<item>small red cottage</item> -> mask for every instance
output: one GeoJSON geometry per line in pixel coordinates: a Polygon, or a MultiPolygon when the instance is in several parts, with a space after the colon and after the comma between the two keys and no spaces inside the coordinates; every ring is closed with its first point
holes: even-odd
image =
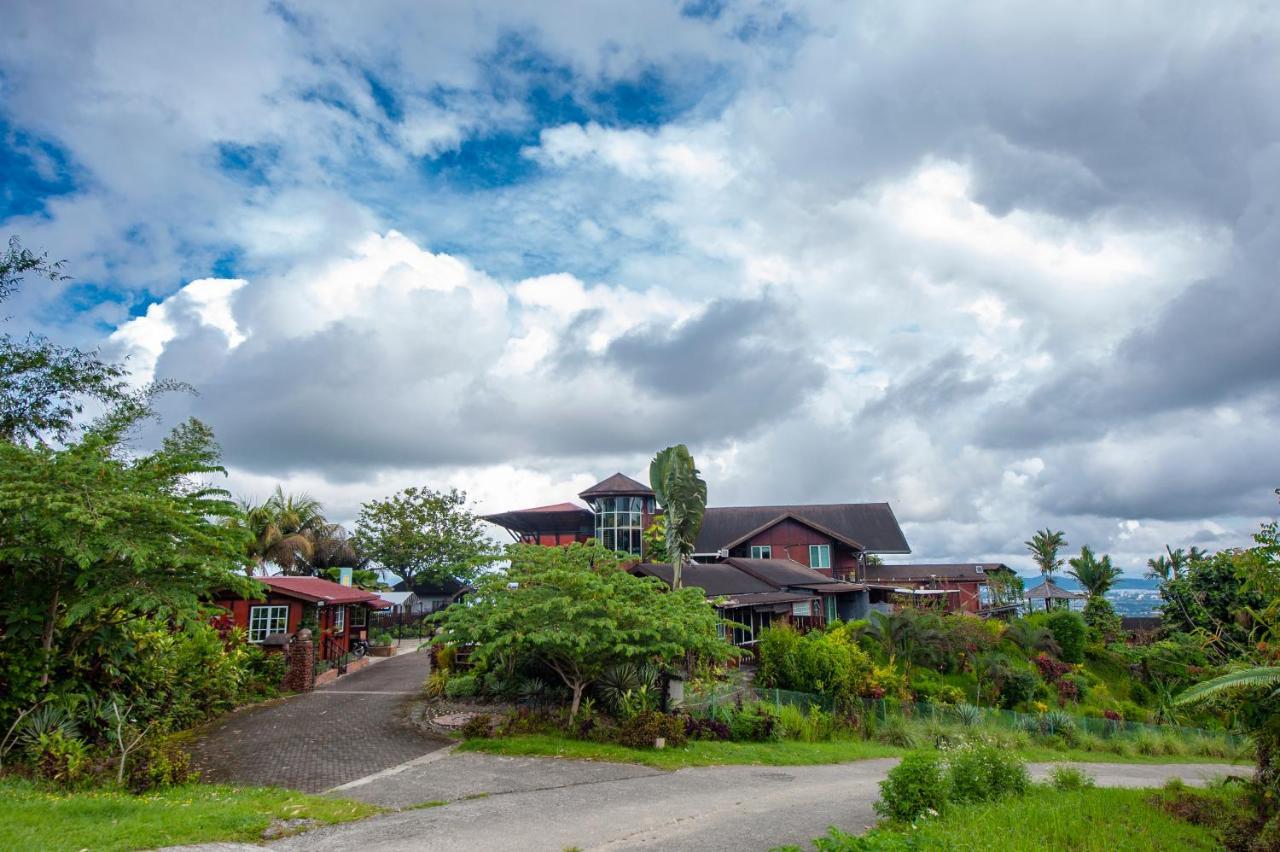
{"type": "Polygon", "coordinates": [[[391,606],[375,593],[315,577],[274,576],[253,578],[267,587],[266,597],[254,600],[219,596],[214,602],[229,611],[236,626],[245,629],[249,643],[262,644],[273,636],[290,637],[304,626],[310,627],[315,637],[318,659],[336,659],[347,653],[353,639],[367,638],[368,612],[391,606]]]}

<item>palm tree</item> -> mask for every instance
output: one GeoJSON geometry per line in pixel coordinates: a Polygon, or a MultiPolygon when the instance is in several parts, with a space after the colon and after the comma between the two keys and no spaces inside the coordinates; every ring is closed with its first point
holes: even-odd
{"type": "MultiPolygon", "coordinates": [[[[1157,578],[1162,582],[1180,579],[1182,573],[1193,559],[1181,548],[1174,550],[1166,544],[1166,554],[1147,560],[1148,570],[1145,576],[1149,579],[1157,578]]],[[[1205,552],[1193,547],[1192,552],[1202,559],[1205,552]]]]}
{"type": "Polygon", "coordinates": [[[686,445],[680,444],[665,449],[656,454],[650,465],[650,483],[658,503],[664,514],[666,531],[665,541],[667,556],[673,567],[672,588],[680,589],[683,566],[691,562],[697,536],[701,527],[707,503],[707,488],[686,445]]]}
{"type": "Polygon", "coordinates": [[[1277,718],[1280,712],[1280,666],[1256,666],[1229,673],[1193,686],[1176,697],[1174,705],[1196,704],[1217,698],[1227,698],[1233,705],[1239,724],[1252,736],[1256,760],[1256,780],[1270,801],[1274,801],[1280,789],[1280,738],[1277,734],[1277,718]],[[1265,697],[1259,694],[1258,690],[1266,691],[1265,697]]]}
{"type": "Polygon", "coordinates": [[[278,485],[273,495],[261,504],[242,502],[243,521],[236,521],[245,527],[252,536],[248,553],[258,568],[268,561],[279,565],[285,574],[300,573],[311,573],[311,561],[315,554],[316,541],[326,535],[326,531],[330,526],[324,516],[320,503],[307,495],[286,495],[278,485]]]}
{"type": "Polygon", "coordinates": [[[1103,555],[1099,560],[1090,549],[1087,545],[1082,547],[1080,556],[1068,560],[1071,567],[1066,574],[1077,580],[1090,596],[1103,597],[1113,584],[1122,574],[1121,570],[1112,564],[1109,555],[1103,555]]]}
{"type": "Polygon", "coordinates": [[[1045,530],[1036,532],[1030,540],[1024,543],[1046,580],[1051,582],[1058,569],[1062,566],[1063,562],[1058,556],[1059,551],[1067,545],[1064,531],[1051,531],[1047,526],[1045,530]]]}

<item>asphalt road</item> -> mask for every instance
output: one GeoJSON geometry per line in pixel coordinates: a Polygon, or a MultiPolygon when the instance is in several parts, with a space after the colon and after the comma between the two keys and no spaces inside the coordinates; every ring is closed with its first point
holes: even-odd
{"type": "MultiPolygon", "coordinates": [[[[595,850],[696,850],[700,852],[762,850],[789,843],[805,844],[832,825],[858,832],[876,821],[871,805],[878,796],[878,783],[896,760],[884,759],[834,765],[794,767],[733,766],[692,768],[668,773],[637,766],[531,758],[509,758],[472,754],[443,754],[436,759],[334,793],[398,807],[438,800],[450,802],[442,806],[403,810],[360,822],[316,830],[271,844],[269,848],[283,850],[349,850],[357,847],[384,850],[562,850],[573,847],[595,850]]],[[[1101,786],[1156,787],[1175,776],[1196,785],[1218,774],[1249,774],[1249,767],[1221,765],[1073,764],[1092,774],[1101,786]]],[[[1032,776],[1044,777],[1051,765],[1031,765],[1032,776]]]]}

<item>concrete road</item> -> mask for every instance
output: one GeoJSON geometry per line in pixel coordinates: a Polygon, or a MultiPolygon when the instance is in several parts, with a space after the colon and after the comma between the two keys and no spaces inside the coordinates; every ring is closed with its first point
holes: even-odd
{"type": "MultiPolygon", "coordinates": [[[[414,802],[447,801],[447,805],[401,811],[352,824],[321,829],[271,844],[273,850],[345,850],[368,847],[383,850],[561,850],[574,847],[597,850],[763,850],[787,843],[804,844],[833,824],[853,832],[872,825],[879,782],[896,761],[892,758],[834,765],[794,767],[735,766],[692,768],[669,773],[636,766],[536,758],[510,758],[473,754],[452,754],[336,792],[402,809],[414,802]]],[[[1250,773],[1250,767],[1201,764],[1162,765],[1074,764],[1090,773],[1104,786],[1155,787],[1174,776],[1196,785],[1216,775],[1250,773]]],[[[1034,777],[1044,778],[1051,765],[1031,765],[1034,777]]]]}

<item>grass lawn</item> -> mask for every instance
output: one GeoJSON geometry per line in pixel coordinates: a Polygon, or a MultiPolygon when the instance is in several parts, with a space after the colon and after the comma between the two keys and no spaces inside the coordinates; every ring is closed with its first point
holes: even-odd
{"type": "Polygon", "coordinates": [[[923,849],[963,851],[990,850],[997,852],[1039,852],[1043,850],[1071,850],[1075,852],[1159,852],[1163,850],[1209,850],[1221,848],[1210,829],[1178,820],[1149,802],[1155,791],[1128,789],[1090,789],[1066,792],[1039,786],[1025,796],[987,804],[954,808],[939,818],[923,821],[914,829],[879,828],[848,844],[833,844],[829,849],[870,850],[923,849]]]}
{"type": "MultiPolygon", "coordinates": [[[[859,740],[839,740],[824,742],[787,741],[768,743],[748,743],[693,741],[682,747],[660,750],[634,749],[618,745],[575,740],[548,734],[530,734],[490,739],[470,739],[461,744],[459,750],[518,756],[547,756],[577,759],[632,763],[668,769],[696,766],[741,764],[777,765],[807,765],[849,762],[872,758],[901,756],[908,750],[878,743],[859,740]]],[[[1221,759],[1186,756],[1123,756],[1107,752],[1075,751],[1060,751],[1044,748],[1032,748],[1017,752],[1026,760],[1032,762],[1170,763],[1229,762],[1221,759]]]]}
{"type": "Polygon", "coordinates": [[[260,841],[262,832],[274,820],[311,819],[328,824],[355,820],[380,812],[369,804],[267,788],[240,788],[194,784],[136,797],[119,791],[97,790],[75,793],[50,792],[18,779],[0,780],[0,849],[81,850],[131,850],[187,843],[218,841],[260,841]]]}

